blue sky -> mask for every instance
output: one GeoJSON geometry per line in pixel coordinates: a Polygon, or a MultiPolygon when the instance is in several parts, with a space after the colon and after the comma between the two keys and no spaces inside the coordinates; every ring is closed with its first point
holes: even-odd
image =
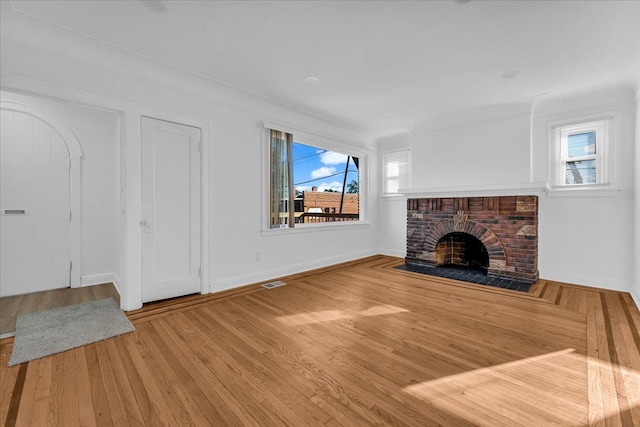
{"type": "MultiPolygon", "coordinates": [[[[323,149],[294,142],[293,147],[294,169],[294,187],[299,191],[310,191],[313,186],[317,186],[319,191],[330,189],[337,191],[341,191],[344,177],[344,173],[348,156],[346,155],[323,149]]],[[[356,167],[352,159],[349,162],[349,171],[347,175],[347,185],[353,180],[358,181],[358,176],[356,167]]]]}

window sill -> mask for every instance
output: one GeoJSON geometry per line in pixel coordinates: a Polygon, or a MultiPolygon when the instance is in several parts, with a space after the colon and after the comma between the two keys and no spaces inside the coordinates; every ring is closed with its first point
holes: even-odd
{"type": "Polygon", "coordinates": [[[293,228],[272,229],[262,230],[262,236],[268,237],[303,233],[318,232],[322,232],[336,230],[367,228],[371,226],[371,222],[367,221],[342,221],[344,222],[339,222],[315,224],[299,225],[293,228]]]}
{"type": "Polygon", "coordinates": [[[591,185],[569,186],[549,186],[546,190],[547,197],[615,197],[619,195],[621,191],[620,189],[609,184],[595,184],[591,185]]]}
{"type": "Polygon", "coordinates": [[[463,197],[493,197],[504,196],[535,195],[542,194],[547,187],[547,182],[529,182],[525,183],[505,184],[493,184],[471,185],[448,187],[415,188],[411,189],[399,189],[407,198],[440,198],[463,197]]]}
{"type": "Polygon", "coordinates": [[[391,201],[405,201],[407,200],[407,196],[405,194],[401,193],[384,193],[381,198],[382,200],[391,201]]]}

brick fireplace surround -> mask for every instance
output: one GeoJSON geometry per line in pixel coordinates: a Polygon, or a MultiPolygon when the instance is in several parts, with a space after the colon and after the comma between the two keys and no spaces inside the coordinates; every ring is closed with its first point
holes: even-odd
{"type": "Polygon", "coordinates": [[[416,198],[407,200],[407,253],[405,261],[408,265],[427,266],[435,267],[443,264],[454,263],[459,256],[455,255],[455,251],[464,251],[465,238],[483,244],[488,256],[487,275],[508,278],[533,284],[538,278],[537,256],[538,242],[538,197],[528,195],[524,196],[437,198],[416,198]],[[444,253],[453,253],[446,257],[444,253]]]}

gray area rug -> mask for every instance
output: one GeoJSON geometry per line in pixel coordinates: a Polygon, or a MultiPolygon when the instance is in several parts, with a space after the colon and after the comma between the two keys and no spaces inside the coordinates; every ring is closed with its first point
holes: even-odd
{"type": "Polygon", "coordinates": [[[101,300],[73,305],[36,313],[18,316],[16,320],[16,327],[12,353],[8,366],[12,366],[57,353],[130,332],[136,330],[112,297],[101,300]]]}

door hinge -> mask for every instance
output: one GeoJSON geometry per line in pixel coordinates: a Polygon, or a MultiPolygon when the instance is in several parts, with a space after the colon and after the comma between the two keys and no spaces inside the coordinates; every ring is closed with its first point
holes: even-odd
{"type": "Polygon", "coordinates": [[[72,218],[72,212],[70,209],[69,214],[69,219],[71,222],[72,218]]]}
{"type": "Polygon", "coordinates": [[[198,141],[198,150],[201,154],[202,150],[202,141],[198,141]]]}
{"type": "Polygon", "coordinates": [[[202,269],[200,266],[198,274],[201,279],[202,276],[202,269]]]}

